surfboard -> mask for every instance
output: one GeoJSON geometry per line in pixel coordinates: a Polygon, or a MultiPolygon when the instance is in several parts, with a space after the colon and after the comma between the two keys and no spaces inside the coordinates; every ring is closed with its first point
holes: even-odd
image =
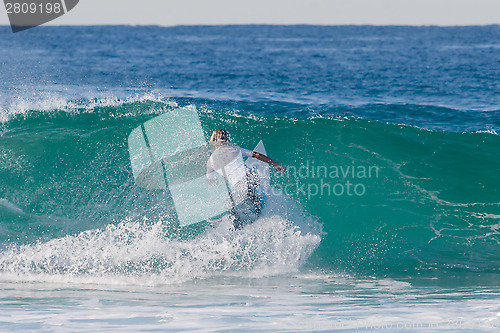
{"type": "MultiPolygon", "coordinates": [[[[270,169],[268,164],[257,159],[252,157],[250,157],[245,161],[245,165],[256,173],[258,177],[259,183],[257,190],[257,195],[258,195],[262,205],[262,209],[265,204],[267,196],[269,192],[270,186],[270,169]]],[[[267,155],[265,147],[261,139],[252,151],[265,155],[267,155]]]]}
{"type": "MultiPolygon", "coordinates": [[[[269,165],[255,158],[250,157],[245,162],[246,167],[251,170],[250,173],[247,195],[244,197],[236,196],[236,201],[233,193],[230,193],[233,205],[230,214],[234,216],[233,224],[236,229],[240,229],[246,225],[255,222],[259,217],[264,207],[269,186],[269,165]]],[[[253,151],[266,155],[266,151],[262,139],[253,151]]]]}

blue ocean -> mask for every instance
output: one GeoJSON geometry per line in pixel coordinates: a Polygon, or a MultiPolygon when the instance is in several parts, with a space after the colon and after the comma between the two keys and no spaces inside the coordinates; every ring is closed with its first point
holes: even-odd
{"type": "Polygon", "coordinates": [[[255,26],[137,26],[39,27],[15,34],[6,26],[0,27],[0,331],[86,332],[91,331],[287,332],[336,331],[446,332],[498,332],[500,328],[500,52],[500,26],[431,27],[365,26],[255,26]],[[272,194],[266,203],[267,213],[237,232],[225,218],[181,228],[164,193],[135,186],[126,139],[136,126],[179,107],[196,108],[207,140],[216,127],[228,130],[232,142],[250,150],[262,139],[271,158],[286,166],[284,175],[271,171],[272,194]]]}

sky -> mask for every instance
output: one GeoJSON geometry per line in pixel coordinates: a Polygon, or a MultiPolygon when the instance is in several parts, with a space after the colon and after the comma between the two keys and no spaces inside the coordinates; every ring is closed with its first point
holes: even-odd
{"type": "MultiPolygon", "coordinates": [[[[51,25],[106,25],[111,24],[172,26],[179,25],[251,24],[307,24],[330,25],[359,24],[388,25],[471,25],[500,24],[500,0],[245,0],[85,0],[80,0],[79,4],[68,13],[46,24],[51,25]]],[[[0,25],[8,25],[9,23],[5,8],[0,11],[0,25]]]]}

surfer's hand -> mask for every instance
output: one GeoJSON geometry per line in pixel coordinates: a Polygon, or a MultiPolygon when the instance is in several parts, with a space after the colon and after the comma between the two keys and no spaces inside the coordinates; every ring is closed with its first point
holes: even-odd
{"type": "Polygon", "coordinates": [[[274,166],[277,172],[281,173],[282,174],[286,173],[285,172],[285,167],[279,164],[278,164],[274,165],[274,166]]]}
{"type": "Polygon", "coordinates": [[[209,178],[207,177],[206,179],[208,184],[211,185],[213,185],[217,183],[217,178],[209,178]]]}

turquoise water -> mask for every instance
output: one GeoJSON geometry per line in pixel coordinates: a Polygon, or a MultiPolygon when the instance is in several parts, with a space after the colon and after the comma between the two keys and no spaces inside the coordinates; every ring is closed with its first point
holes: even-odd
{"type": "Polygon", "coordinates": [[[14,35],[2,26],[0,89],[0,286],[1,330],[87,331],[91,329],[224,331],[235,329],[269,331],[391,330],[396,331],[497,331],[500,324],[499,290],[500,146],[498,26],[445,28],[371,27],[239,27],[42,27],[14,35]],[[207,139],[214,128],[227,128],[233,142],[250,149],[262,138],[269,156],[288,167],[284,176],[272,172],[271,182],[275,189],[261,218],[240,232],[230,232],[230,221],[224,218],[185,229],[179,228],[168,197],[161,191],[148,191],[135,187],[127,149],[127,135],[142,123],[177,106],[196,106],[207,139]]]}

